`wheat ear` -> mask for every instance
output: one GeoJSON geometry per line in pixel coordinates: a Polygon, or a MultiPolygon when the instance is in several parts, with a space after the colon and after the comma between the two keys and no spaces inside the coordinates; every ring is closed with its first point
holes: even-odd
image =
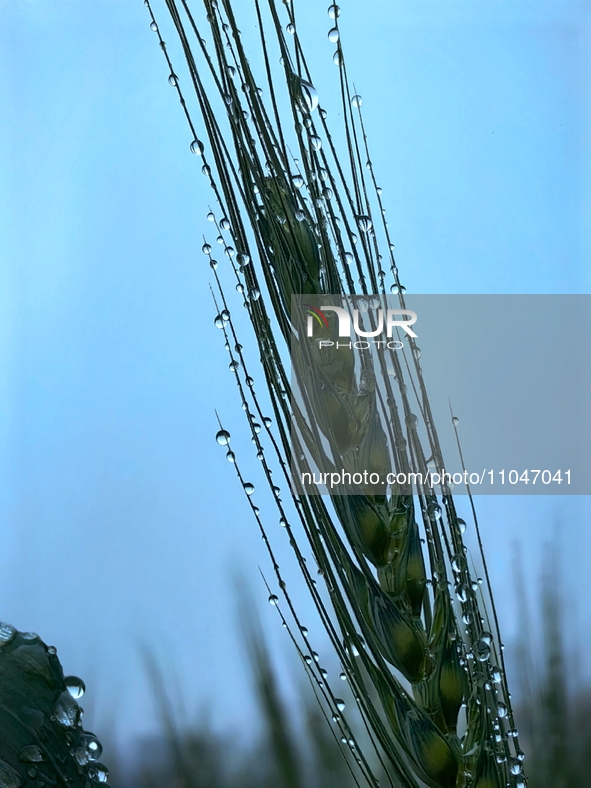
{"type": "MultiPolygon", "coordinates": [[[[200,141],[188,104],[189,90],[183,90],[149,1],[145,1],[191,132],[190,149],[202,160],[202,171],[216,198],[220,214],[210,214],[253,325],[276,427],[265,414],[234,324],[208,240],[202,246],[215,275],[219,313],[214,322],[222,330],[256,450],[305,579],[360,710],[378,757],[387,765],[390,784],[406,788],[427,785],[437,788],[523,788],[526,784],[511,707],[495,613],[487,583],[481,591],[462,538],[465,528],[450,491],[422,487],[417,495],[336,495],[329,502],[318,496],[294,496],[291,510],[282,500],[270,467],[275,461],[288,484],[291,459],[289,381],[282,359],[293,330],[289,306],[292,294],[385,296],[387,286],[404,303],[404,294],[369,153],[358,97],[350,90],[336,4],[329,8],[347,148],[341,159],[308,70],[292,4],[269,2],[266,17],[258,0],[253,3],[263,57],[266,103],[251,69],[230,0],[204,0],[209,33],[208,41],[186,0],[165,0],[188,66],[189,80],[208,140],[200,141]],[[299,545],[306,538],[326,584],[330,606],[319,592],[299,545]],[[271,64],[270,41],[281,54],[282,70],[277,74],[271,64]],[[267,459],[266,444],[271,446],[275,459],[267,459]]],[[[408,362],[398,364],[389,393],[389,419],[377,425],[366,417],[375,407],[375,388],[355,372],[356,364],[345,354],[328,361],[323,372],[328,392],[310,405],[319,431],[336,439],[342,461],[352,446],[361,446],[369,462],[382,465],[389,444],[399,468],[425,469],[429,460],[442,460],[416,347],[410,342],[408,362]]],[[[309,645],[275,558],[266,528],[253,501],[254,487],[243,476],[224,428],[216,437],[235,466],[267,545],[286,607],[296,624],[289,630],[318,690],[331,709],[345,749],[357,764],[359,778],[374,786],[378,781],[363,748],[353,739],[342,700],[335,695],[316,660],[306,653],[309,645]]],[[[301,417],[296,437],[303,449],[316,443],[301,417]]]]}

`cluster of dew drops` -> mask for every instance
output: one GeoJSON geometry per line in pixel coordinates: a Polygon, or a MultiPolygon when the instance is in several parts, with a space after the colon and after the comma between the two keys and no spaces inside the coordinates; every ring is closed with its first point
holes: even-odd
{"type": "MultiPolygon", "coordinates": [[[[83,730],[80,720],[82,711],[77,701],[85,694],[85,685],[82,679],[72,675],[64,678],[65,689],[57,697],[52,710],[51,721],[66,729],[66,738],[71,746],[70,754],[80,767],[86,767],[86,774],[92,780],[108,788],[108,770],[99,760],[103,750],[101,743],[93,733],[83,730]]],[[[36,778],[40,764],[48,760],[41,747],[33,743],[19,748],[18,759],[27,767],[27,775],[32,779],[36,778]]],[[[25,645],[41,642],[39,636],[33,632],[18,632],[13,626],[0,622],[0,651],[19,636],[25,645]]],[[[4,762],[0,760],[0,788],[20,788],[22,782],[21,775],[4,762]]],[[[58,653],[54,646],[45,646],[48,655],[54,656],[58,653]]]]}

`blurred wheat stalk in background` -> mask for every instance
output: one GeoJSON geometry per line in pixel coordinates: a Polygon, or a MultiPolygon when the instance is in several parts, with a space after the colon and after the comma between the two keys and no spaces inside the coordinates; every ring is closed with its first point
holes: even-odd
{"type": "MultiPolygon", "coordinates": [[[[186,1],[165,0],[188,66],[187,90],[175,70],[150,1],[145,1],[169,69],[169,82],[177,92],[192,134],[191,151],[202,160],[202,170],[220,209],[208,215],[225,255],[225,263],[253,325],[268,393],[257,392],[229,307],[230,297],[207,238],[202,248],[214,273],[219,312],[214,323],[221,329],[255,447],[275,503],[307,585],[364,720],[369,743],[356,742],[344,708],[314,654],[278,566],[266,527],[253,500],[254,486],[244,478],[224,426],[216,436],[234,465],[269,551],[282,599],[271,593],[333,726],[336,742],[351,765],[354,782],[378,785],[380,780],[408,788],[425,784],[437,788],[526,786],[488,577],[480,585],[464,543],[465,522],[458,516],[451,490],[421,487],[417,496],[397,493],[378,495],[295,496],[286,504],[272,475],[274,465],[289,486],[291,407],[289,378],[283,360],[297,324],[290,312],[291,295],[358,295],[366,298],[395,294],[402,309],[405,303],[381,197],[372,166],[358,95],[351,92],[339,26],[340,8],[331,5],[329,40],[335,44],[334,62],[338,69],[345,152],[341,156],[306,63],[293,5],[269,1],[266,10],[255,0],[252,10],[260,34],[263,74],[261,82],[253,75],[231,1],[204,0],[208,31],[207,38],[186,1]],[[328,599],[318,589],[305,561],[306,540],[325,582],[328,599]],[[189,107],[194,100],[207,135],[202,142],[189,107]],[[264,413],[267,395],[274,418],[264,413]]],[[[355,449],[370,469],[386,468],[390,451],[398,469],[425,470],[430,462],[444,466],[421,372],[419,350],[411,339],[402,362],[392,354],[393,376],[388,378],[386,418],[376,420],[378,394],[370,370],[363,372],[353,354],[338,350],[323,365],[324,394],[311,404],[311,414],[299,413],[295,451],[318,444],[321,435],[331,437],[344,463],[355,449]]],[[[335,329],[333,320],[326,326],[327,336],[335,329]]]]}

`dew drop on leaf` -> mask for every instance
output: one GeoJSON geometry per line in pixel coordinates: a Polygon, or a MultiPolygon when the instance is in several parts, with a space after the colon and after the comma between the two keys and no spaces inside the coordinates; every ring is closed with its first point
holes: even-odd
{"type": "Polygon", "coordinates": [[[78,677],[74,676],[68,676],[64,679],[67,690],[76,701],[84,695],[86,689],[83,680],[78,677]]]}

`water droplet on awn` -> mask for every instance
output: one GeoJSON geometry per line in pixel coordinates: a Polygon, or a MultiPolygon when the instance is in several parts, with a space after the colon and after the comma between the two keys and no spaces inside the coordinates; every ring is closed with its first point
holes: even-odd
{"type": "Polygon", "coordinates": [[[302,104],[302,109],[311,114],[318,106],[319,100],[317,92],[314,86],[307,81],[301,80],[300,89],[303,103],[302,104]]]}
{"type": "Polygon", "coordinates": [[[216,436],[216,440],[218,444],[223,445],[228,445],[230,442],[230,434],[226,429],[222,429],[217,432],[216,436]]]}
{"type": "Polygon", "coordinates": [[[356,217],[359,228],[363,233],[367,233],[372,228],[373,224],[369,216],[365,215],[360,215],[356,217]]]}

